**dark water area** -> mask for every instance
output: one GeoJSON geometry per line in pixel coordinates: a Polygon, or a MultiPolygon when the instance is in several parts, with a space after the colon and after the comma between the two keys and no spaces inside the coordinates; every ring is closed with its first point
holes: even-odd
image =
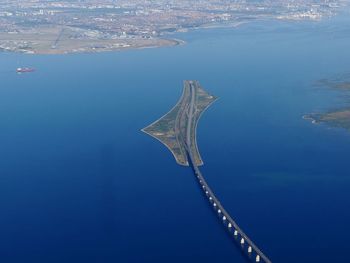
{"type": "Polygon", "coordinates": [[[178,166],[169,151],[158,142],[139,131],[168,111],[181,96],[183,79],[198,79],[206,90],[221,98],[202,116],[198,129],[198,143],[205,165],[200,169],[225,207],[257,245],[275,262],[347,262],[350,245],[350,171],[348,158],[350,151],[350,134],[344,130],[314,124],[302,119],[303,114],[324,110],[342,101],[332,90],[314,90],[313,83],[320,79],[350,72],[350,47],[349,16],[341,16],[319,22],[284,22],[268,21],[247,24],[237,28],[200,30],[178,35],[187,41],[186,45],[168,48],[148,49],[111,53],[50,56],[34,56],[0,53],[0,263],[77,262],[218,262],[222,261],[247,262],[225,232],[203,196],[189,168],[178,166]],[[18,75],[13,71],[19,66],[36,67],[35,73],[18,75]]]}

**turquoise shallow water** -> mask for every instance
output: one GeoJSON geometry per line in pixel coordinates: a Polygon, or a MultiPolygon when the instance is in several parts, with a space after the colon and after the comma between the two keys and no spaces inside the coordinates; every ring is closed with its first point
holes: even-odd
{"type": "Polygon", "coordinates": [[[246,262],[244,258],[220,225],[197,186],[190,169],[178,166],[167,148],[139,131],[169,110],[181,96],[183,79],[198,79],[206,90],[221,98],[202,116],[198,129],[199,148],[205,163],[202,172],[227,209],[247,233],[274,262],[346,262],[350,245],[350,214],[349,169],[350,135],[347,131],[313,125],[301,118],[303,114],[327,109],[342,101],[334,92],[311,87],[316,80],[350,72],[350,36],[348,15],[317,23],[311,22],[290,23],[269,21],[247,24],[235,29],[220,29],[200,30],[178,35],[189,43],[182,46],[111,53],[52,56],[31,56],[4,53],[0,54],[0,248],[0,262],[25,262],[215,262],[223,261],[246,262]],[[16,75],[13,71],[17,66],[31,66],[38,69],[32,74],[16,75]]]}

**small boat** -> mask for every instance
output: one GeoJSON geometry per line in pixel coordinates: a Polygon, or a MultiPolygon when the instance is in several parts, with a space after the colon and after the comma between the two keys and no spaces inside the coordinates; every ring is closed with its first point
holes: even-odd
{"type": "Polygon", "coordinates": [[[23,73],[32,72],[36,70],[33,68],[26,68],[28,67],[23,68],[19,67],[21,68],[17,68],[16,71],[18,73],[23,73]]]}

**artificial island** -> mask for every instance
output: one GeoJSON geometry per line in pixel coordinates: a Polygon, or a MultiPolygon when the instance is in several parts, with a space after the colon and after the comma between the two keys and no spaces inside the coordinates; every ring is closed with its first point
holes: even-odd
{"type": "Polygon", "coordinates": [[[198,167],[204,164],[200,155],[197,144],[196,136],[197,124],[202,114],[217,98],[204,90],[200,85],[198,81],[184,81],[184,89],[181,97],[177,104],[165,115],[153,123],[142,130],[142,131],[155,138],[165,145],[173,154],[178,164],[191,167],[197,180],[199,185],[210,204],[213,208],[224,226],[234,240],[242,250],[245,255],[250,259],[256,262],[262,262],[271,263],[269,259],[253,242],[238,225],[236,222],[223,207],[219,200],[209,186],[198,167]]]}
{"type": "Polygon", "coordinates": [[[178,164],[186,166],[189,166],[189,162],[186,150],[186,136],[187,128],[189,128],[190,132],[189,136],[191,148],[197,166],[204,165],[198,149],[196,137],[196,125],[201,115],[205,110],[208,107],[216,100],[216,97],[212,96],[202,89],[197,81],[185,81],[182,96],[176,105],[166,114],[158,120],[141,130],[162,142],[173,154],[178,164]],[[188,123],[191,127],[187,127],[188,123]],[[189,122],[189,118],[191,118],[190,123],[189,122]]]}

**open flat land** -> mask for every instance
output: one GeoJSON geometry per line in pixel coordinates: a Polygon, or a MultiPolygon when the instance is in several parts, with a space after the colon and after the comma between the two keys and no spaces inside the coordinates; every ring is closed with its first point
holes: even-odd
{"type": "Polygon", "coordinates": [[[147,48],[165,46],[170,46],[180,44],[177,40],[157,38],[124,38],[115,39],[105,38],[96,32],[87,30],[68,27],[41,27],[39,28],[26,30],[19,33],[12,33],[12,34],[0,32],[0,50],[36,54],[56,54],[94,52],[110,51],[134,48],[147,48]]]}

